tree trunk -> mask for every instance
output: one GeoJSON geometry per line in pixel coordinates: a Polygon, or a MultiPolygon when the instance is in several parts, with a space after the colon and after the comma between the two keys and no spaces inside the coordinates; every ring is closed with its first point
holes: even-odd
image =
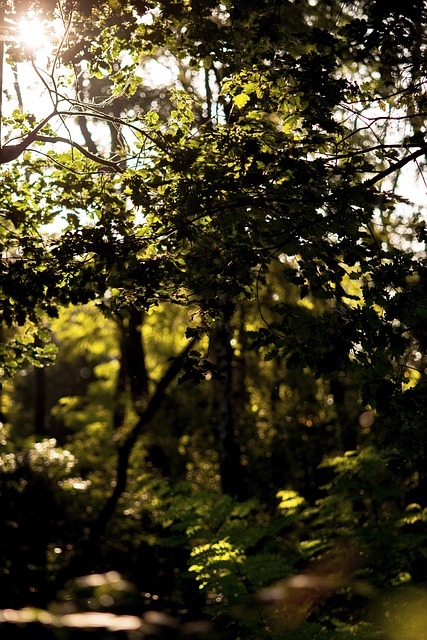
{"type": "Polygon", "coordinates": [[[129,391],[132,402],[138,413],[143,410],[148,398],[148,376],[146,368],[142,334],[143,312],[131,307],[128,312],[128,317],[119,320],[120,340],[120,352],[121,358],[116,387],[116,399],[113,422],[117,430],[124,422],[127,395],[129,391]]]}
{"type": "Polygon", "coordinates": [[[233,351],[230,341],[229,326],[225,323],[219,323],[212,331],[209,350],[210,358],[216,369],[212,384],[212,420],[218,451],[221,486],[224,493],[231,495],[242,501],[248,498],[244,479],[240,448],[236,435],[234,403],[236,399],[233,393],[232,374],[233,351]]]}
{"type": "MultiPolygon", "coordinates": [[[[34,433],[38,436],[42,436],[46,435],[46,371],[44,367],[34,367],[34,402],[33,425],[34,433]]],[[[35,344],[38,348],[43,346],[43,341],[37,336],[35,340],[35,344]]]]}
{"type": "Polygon", "coordinates": [[[46,423],[45,425],[46,417],[46,372],[44,367],[35,367],[34,374],[35,397],[34,400],[34,434],[43,436],[46,435],[46,423]]]}

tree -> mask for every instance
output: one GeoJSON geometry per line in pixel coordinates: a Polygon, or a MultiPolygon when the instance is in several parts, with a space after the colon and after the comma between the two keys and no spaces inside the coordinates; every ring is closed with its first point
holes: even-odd
{"type": "MultiPolygon", "coordinates": [[[[44,71],[21,43],[6,43],[8,65],[29,64],[53,104],[42,118],[15,109],[2,123],[8,139],[0,148],[3,181],[1,290],[2,364],[8,375],[23,366],[45,364],[53,355],[46,326],[68,306],[93,303],[114,321],[115,351],[121,361],[107,403],[115,430],[113,440],[101,429],[94,439],[108,450],[107,462],[95,458],[94,485],[81,499],[85,515],[82,529],[72,510],[58,508],[59,533],[44,527],[37,550],[22,562],[48,572],[47,583],[40,579],[34,589],[54,594],[69,576],[110,569],[108,555],[124,564],[124,554],[114,540],[124,534],[142,549],[142,534],[122,518],[124,502],[156,532],[155,540],[178,548],[176,570],[187,560],[213,607],[224,613],[235,598],[251,597],[266,584],[297,569],[298,562],[334,548],[333,522],[339,522],[342,537],[375,551],[375,532],[392,547],[391,562],[375,568],[381,586],[394,584],[405,573],[418,582],[423,561],[412,536],[424,518],[426,439],[421,413],[425,401],[424,356],[425,223],[422,215],[399,192],[401,171],[410,166],[422,176],[425,154],[425,6],[420,0],[408,6],[372,0],[353,2],[262,1],[245,3],[204,1],[3,3],[0,23],[13,25],[30,8],[47,24],[62,24],[60,37],[44,71]],[[149,425],[186,452],[186,472],[171,446],[149,481],[136,460],[153,461],[156,439],[145,435],[149,425]],[[144,73],[161,59],[169,61],[180,88],[166,92],[143,86],[144,73]],[[150,341],[157,323],[169,322],[176,316],[172,341],[163,335],[160,350],[164,358],[157,375],[150,341]],[[394,531],[407,531],[414,555],[408,565],[392,541],[394,531]],[[283,531],[306,542],[292,550],[292,567],[274,561],[290,549],[280,540],[283,531]],[[168,412],[167,392],[178,408],[179,428],[186,420],[195,430],[180,432],[168,412]],[[55,536],[68,551],[61,562],[51,555],[55,536]],[[100,472],[115,465],[113,486],[103,487],[100,472]],[[208,471],[215,498],[203,494],[203,464],[208,471]],[[393,472],[397,484],[389,493],[378,490],[393,472]],[[176,483],[171,468],[180,472],[174,499],[166,497],[176,483]],[[404,513],[410,504],[418,505],[412,523],[404,513]],[[369,498],[353,498],[366,485],[370,487],[369,498]],[[44,231],[60,217],[62,230],[44,231]],[[201,421],[184,403],[199,406],[201,421]],[[277,509],[275,494],[282,489],[283,505],[277,509]],[[271,571],[255,575],[264,561],[271,571]],[[305,498],[313,510],[302,513],[305,498]]],[[[7,468],[3,499],[10,508],[22,475],[36,473],[30,463],[38,442],[26,443],[15,422],[11,469],[7,468]]],[[[65,464],[59,480],[46,485],[55,505],[69,471],[65,464]]],[[[45,429],[46,406],[39,405],[37,432],[45,429]]],[[[301,605],[301,620],[319,600],[317,595],[301,605]]],[[[20,387],[5,387],[10,406],[20,387]]],[[[81,407],[83,394],[79,388],[68,393],[81,407]]],[[[167,556],[147,542],[160,565],[167,556]]],[[[79,446],[71,428],[67,438],[71,449],[79,446]]],[[[101,376],[91,388],[104,393],[101,376]]],[[[315,572],[320,582],[328,568],[315,572]]],[[[331,626],[332,615],[318,622],[331,626]]],[[[348,592],[343,610],[351,610],[348,592]]]]}

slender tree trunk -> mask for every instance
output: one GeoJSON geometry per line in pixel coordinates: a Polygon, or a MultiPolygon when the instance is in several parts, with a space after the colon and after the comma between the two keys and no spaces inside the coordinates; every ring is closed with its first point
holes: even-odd
{"type": "Polygon", "coordinates": [[[85,141],[87,147],[90,152],[94,154],[98,154],[98,148],[94,142],[88,127],[87,120],[86,116],[82,116],[77,119],[79,127],[85,141]]]}
{"type": "MultiPolygon", "coordinates": [[[[33,427],[34,433],[38,436],[44,436],[46,433],[46,371],[44,367],[34,367],[34,400],[33,427]]],[[[43,341],[36,336],[35,343],[37,347],[43,347],[43,341]]]]}
{"type": "Polygon", "coordinates": [[[218,450],[221,485],[223,492],[242,500],[247,499],[247,491],[245,485],[239,444],[236,436],[235,415],[233,404],[232,366],[233,356],[233,351],[230,341],[230,332],[227,323],[219,323],[212,331],[210,345],[210,358],[216,369],[212,384],[212,421],[218,450]]]}
{"type": "Polygon", "coordinates": [[[128,373],[132,400],[135,405],[139,405],[147,401],[148,393],[148,375],[145,362],[145,352],[143,344],[142,328],[143,320],[143,312],[131,306],[129,313],[127,337],[128,360],[128,373]]]}
{"type": "Polygon", "coordinates": [[[44,367],[36,367],[34,371],[35,376],[34,379],[35,394],[34,403],[34,434],[44,436],[46,433],[46,372],[44,367]]]}
{"type": "Polygon", "coordinates": [[[149,388],[149,381],[145,361],[145,351],[143,345],[142,327],[143,321],[143,312],[131,306],[127,317],[118,321],[120,334],[120,366],[116,386],[116,399],[113,422],[116,429],[122,425],[125,417],[127,394],[130,393],[131,400],[138,413],[143,409],[147,401],[149,388]]]}

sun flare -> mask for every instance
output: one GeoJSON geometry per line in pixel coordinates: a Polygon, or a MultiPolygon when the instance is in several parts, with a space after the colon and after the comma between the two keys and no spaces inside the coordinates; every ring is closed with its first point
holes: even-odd
{"type": "Polygon", "coordinates": [[[37,50],[42,48],[46,45],[47,35],[43,22],[36,17],[28,16],[21,19],[17,26],[17,38],[24,47],[33,50],[37,50]]]}

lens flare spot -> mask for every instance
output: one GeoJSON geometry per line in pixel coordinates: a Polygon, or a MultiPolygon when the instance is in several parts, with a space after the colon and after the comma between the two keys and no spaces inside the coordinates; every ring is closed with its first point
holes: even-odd
{"type": "Polygon", "coordinates": [[[46,42],[46,34],[44,26],[41,20],[34,16],[28,16],[21,19],[18,24],[18,39],[24,47],[33,50],[37,50],[43,48],[46,42]]]}

